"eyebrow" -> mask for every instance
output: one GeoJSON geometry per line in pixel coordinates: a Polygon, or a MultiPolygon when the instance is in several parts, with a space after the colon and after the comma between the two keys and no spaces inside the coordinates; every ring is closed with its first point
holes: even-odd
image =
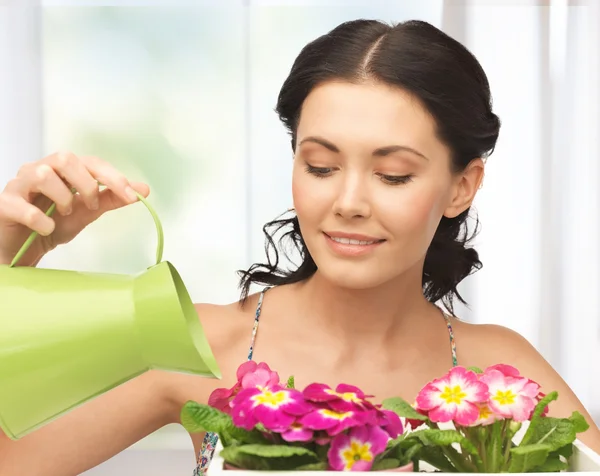
{"type": "MultiPolygon", "coordinates": [[[[376,157],[385,157],[395,152],[404,151],[412,153],[426,160],[429,160],[424,154],[408,146],[400,145],[392,145],[378,148],[373,151],[372,155],[376,157]]],[[[310,136],[303,139],[299,144],[300,145],[307,142],[312,142],[320,145],[335,153],[340,153],[339,148],[329,141],[319,136],[310,136]]]]}

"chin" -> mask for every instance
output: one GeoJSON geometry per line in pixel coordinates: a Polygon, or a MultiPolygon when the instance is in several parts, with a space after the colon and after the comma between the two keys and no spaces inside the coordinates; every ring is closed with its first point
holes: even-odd
{"type": "Polygon", "coordinates": [[[393,276],[384,275],[380,269],[373,264],[365,266],[364,264],[334,265],[328,263],[321,266],[317,264],[319,273],[322,279],[334,286],[352,290],[363,290],[375,288],[384,284],[392,280],[393,276]]]}

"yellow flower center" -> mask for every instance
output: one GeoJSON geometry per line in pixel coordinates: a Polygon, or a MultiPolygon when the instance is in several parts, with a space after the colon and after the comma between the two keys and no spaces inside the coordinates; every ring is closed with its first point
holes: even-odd
{"type": "Polygon", "coordinates": [[[489,410],[488,406],[485,405],[481,407],[480,406],[479,419],[484,420],[490,417],[491,413],[490,408],[489,410]]]}
{"type": "Polygon", "coordinates": [[[252,397],[255,402],[255,405],[264,405],[276,409],[280,406],[287,401],[287,396],[286,392],[282,391],[273,392],[269,390],[265,389],[261,393],[252,397]]]}
{"type": "Polygon", "coordinates": [[[439,396],[445,400],[446,404],[455,403],[459,405],[463,402],[461,401],[468,395],[461,389],[460,385],[457,385],[452,388],[448,386],[445,387],[444,392],[439,396]]]}
{"type": "Polygon", "coordinates": [[[345,449],[342,453],[342,457],[345,462],[345,470],[351,470],[354,464],[359,461],[365,461],[369,462],[373,460],[373,455],[371,452],[371,447],[370,443],[365,443],[358,441],[352,440],[349,447],[345,449]]]}
{"type": "Polygon", "coordinates": [[[325,389],[325,392],[331,395],[334,395],[338,397],[347,402],[362,403],[362,399],[361,399],[353,392],[348,392],[340,393],[335,391],[331,389],[325,389]]]}
{"type": "Polygon", "coordinates": [[[512,392],[513,391],[509,389],[505,391],[499,390],[498,390],[496,394],[493,398],[496,401],[501,405],[507,405],[514,404],[517,395],[512,392]]]}
{"type": "Polygon", "coordinates": [[[353,415],[352,411],[340,413],[329,409],[324,409],[320,410],[320,412],[323,416],[341,421],[352,416],[353,415]]]}

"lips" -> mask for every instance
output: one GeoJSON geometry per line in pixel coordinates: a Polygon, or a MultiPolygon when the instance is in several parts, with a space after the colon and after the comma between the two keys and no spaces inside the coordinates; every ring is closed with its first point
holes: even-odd
{"type": "Polygon", "coordinates": [[[347,258],[356,258],[362,256],[367,256],[382,244],[386,240],[366,235],[341,233],[322,233],[330,250],[336,255],[347,258]]]}

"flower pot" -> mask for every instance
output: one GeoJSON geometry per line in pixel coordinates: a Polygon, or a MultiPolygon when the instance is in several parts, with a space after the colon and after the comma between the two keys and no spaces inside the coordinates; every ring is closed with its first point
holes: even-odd
{"type": "MultiPolygon", "coordinates": [[[[413,472],[414,470],[414,466],[412,462],[408,464],[397,468],[396,468],[385,470],[382,471],[384,472],[413,472]]],[[[241,468],[239,468],[230,464],[225,462],[223,465],[223,469],[228,470],[244,470],[241,468]]]]}
{"type": "Polygon", "coordinates": [[[414,464],[411,462],[407,464],[406,465],[391,469],[385,470],[382,471],[387,472],[414,472],[414,464]]]}

